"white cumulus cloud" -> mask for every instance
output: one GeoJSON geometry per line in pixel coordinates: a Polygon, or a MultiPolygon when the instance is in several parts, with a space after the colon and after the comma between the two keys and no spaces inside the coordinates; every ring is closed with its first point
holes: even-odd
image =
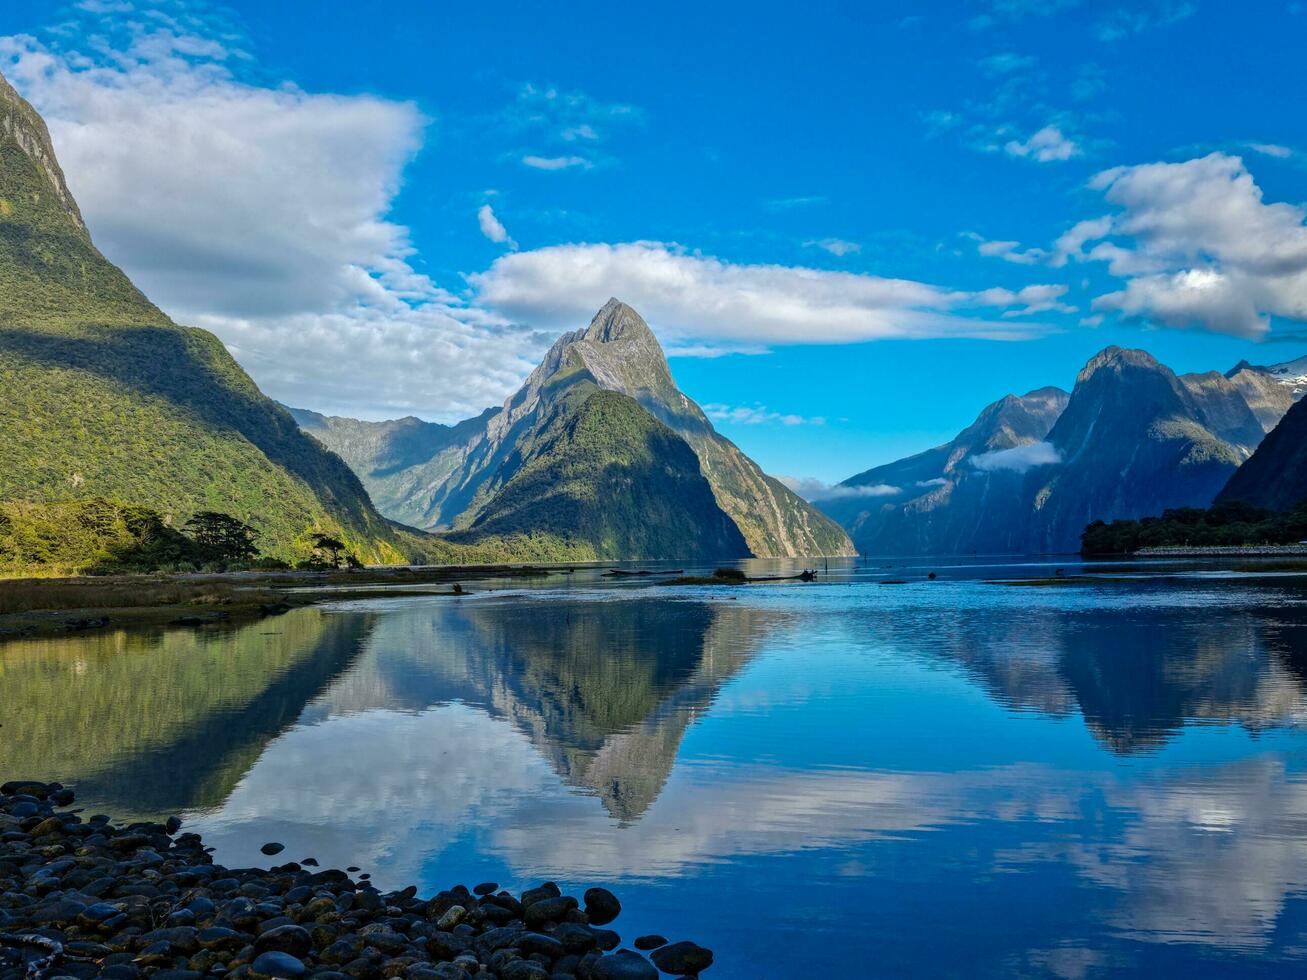
{"type": "Polygon", "coordinates": [[[470,277],[480,302],[511,318],[543,327],[572,327],[587,320],[610,296],[617,296],[641,311],[662,336],[739,344],[835,343],[878,339],[969,336],[1006,339],[1029,336],[1037,327],[1009,323],[1002,313],[1026,315],[1063,308],[1057,299],[1067,291],[1063,285],[1036,284],[1017,290],[995,288],[969,293],[909,280],[787,266],[735,264],[660,242],[560,245],[502,256],[485,272],[470,277]],[[999,318],[960,315],[966,312],[999,312],[999,318]]]}
{"type": "Polygon", "coordinates": [[[1123,289],[1097,298],[1094,308],[1174,327],[1196,326],[1237,336],[1258,337],[1269,331],[1269,315],[1307,321],[1307,211],[1297,204],[1268,203],[1240,157],[1217,153],[1178,163],[1156,163],[1115,168],[1098,174],[1091,183],[1119,212],[1078,226],[1059,241],[1059,253],[1107,263],[1110,274],[1126,279],[1123,289]],[[1085,254],[1084,246],[1095,239],[1098,243],[1085,254]]]}

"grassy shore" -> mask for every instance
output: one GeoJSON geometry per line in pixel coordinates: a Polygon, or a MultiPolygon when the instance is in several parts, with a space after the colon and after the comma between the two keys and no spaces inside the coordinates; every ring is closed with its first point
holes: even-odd
{"type": "Polygon", "coordinates": [[[247,621],[302,605],[346,598],[466,594],[459,583],[472,579],[503,578],[534,578],[563,570],[528,566],[445,566],[378,568],[319,572],[289,571],[238,572],[221,574],[147,575],[13,579],[0,581],[0,636],[32,635],[144,625],[199,625],[247,621]]]}

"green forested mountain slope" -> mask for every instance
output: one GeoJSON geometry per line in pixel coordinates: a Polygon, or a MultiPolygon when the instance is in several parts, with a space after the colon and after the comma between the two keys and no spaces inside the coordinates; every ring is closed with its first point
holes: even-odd
{"type": "Polygon", "coordinates": [[[318,529],[340,535],[364,560],[400,559],[397,536],[372,506],[360,482],[342,461],[302,434],[288,413],[263,395],[211,333],[175,325],[95,248],[59,169],[46,127],[34,110],[0,78],[0,458],[0,500],[53,501],[103,497],[153,507],[178,525],[198,509],[225,511],[257,527],[264,552],[289,558],[303,553],[307,533],[318,529]]]}
{"type": "Polygon", "coordinates": [[[539,557],[566,557],[572,560],[615,558],[674,558],[707,559],[746,557],[749,549],[736,526],[717,505],[710,486],[700,472],[698,459],[686,442],[625,395],[599,389],[585,371],[558,380],[529,429],[520,435],[499,487],[489,494],[466,529],[448,535],[454,543],[478,544],[488,538],[534,542],[546,552],[539,557]]]}

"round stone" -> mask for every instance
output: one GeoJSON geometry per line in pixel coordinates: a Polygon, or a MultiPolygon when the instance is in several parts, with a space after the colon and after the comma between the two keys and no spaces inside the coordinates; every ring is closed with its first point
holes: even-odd
{"type": "Polygon", "coordinates": [[[601,926],[609,923],[616,919],[621,911],[621,904],[612,892],[604,888],[595,887],[589,889],[584,893],[585,911],[592,924],[601,926]]]}
{"type": "Polygon", "coordinates": [[[257,977],[276,978],[285,978],[285,980],[295,980],[306,975],[308,971],[304,963],[296,957],[282,951],[269,951],[259,955],[250,966],[251,973],[257,977]]]}
{"type": "Polygon", "coordinates": [[[682,941],[655,950],[651,955],[654,962],[661,971],[679,975],[689,974],[695,975],[711,966],[713,962],[713,951],[688,941],[682,941]]]}

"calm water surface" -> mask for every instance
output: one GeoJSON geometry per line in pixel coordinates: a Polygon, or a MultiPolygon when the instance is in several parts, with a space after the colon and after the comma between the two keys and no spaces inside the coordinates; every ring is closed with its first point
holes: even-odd
{"type": "Polygon", "coordinates": [[[171,630],[11,642],[0,646],[0,773],[58,778],[78,786],[80,802],[122,818],[181,813],[229,865],[267,864],[258,845],[282,840],[290,857],[361,866],[386,888],[418,883],[424,891],[493,879],[513,889],[550,878],[573,888],[612,883],[627,908],[618,924],[627,940],[650,930],[714,947],[716,978],[1014,974],[1077,977],[1111,973],[1215,975],[1307,972],[1307,578],[1190,573],[1078,584],[1016,587],[983,581],[996,575],[1047,576],[1048,567],[939,567],[939,581],[924,581],[925,567],[837,569],[827,584],[676,590],[579,571],[525,588],[510,582],[470,583],[470,597],[374,599],[299,610],[232,631],[171,630]]]}

